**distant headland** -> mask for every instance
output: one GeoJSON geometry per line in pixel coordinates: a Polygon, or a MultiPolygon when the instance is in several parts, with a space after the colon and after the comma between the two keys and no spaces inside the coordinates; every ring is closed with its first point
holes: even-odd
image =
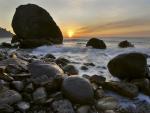
{"type": "Polygon", "coordinates": [[[14,34],[4,28],[0,27],[0,38],[3,37],[12,37],[13,35],[14,34]]]}

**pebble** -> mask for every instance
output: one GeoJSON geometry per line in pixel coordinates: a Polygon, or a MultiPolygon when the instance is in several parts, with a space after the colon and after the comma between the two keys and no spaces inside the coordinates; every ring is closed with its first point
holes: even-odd
{"type": "Polygon", "coordinates": [[[44,103],[46,100],[47,94],[44,87],[41,87],[37,89],[33,92],[33,98],[35,102],[40,103],[44,103]]]}

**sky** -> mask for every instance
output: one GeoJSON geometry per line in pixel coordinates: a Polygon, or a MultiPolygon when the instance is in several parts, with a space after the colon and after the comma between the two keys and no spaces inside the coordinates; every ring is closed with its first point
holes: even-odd
{"type": "Polygon", "coordinates": [[[36,4],[42,7],[48,11],[55,21],[60,28],[65,38],[66,37],[120,37],[150,37],[150,0],[0,0],[0,27],[4,27],[13,32],[13,30],[11,26],[11,22],[16,9],[19,5],[30,3],[36,4]]]}

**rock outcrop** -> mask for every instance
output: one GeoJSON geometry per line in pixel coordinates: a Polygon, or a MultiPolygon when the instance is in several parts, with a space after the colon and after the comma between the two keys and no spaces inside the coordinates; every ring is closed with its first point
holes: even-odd
{"type": "Polygon", "coordinates": [[[90,46],[97,49],[106,49],[106,45],[105,45],[104,41],[96,38],[92,38],[87,42],[86,46],[90,46]]]}
{"type": "Polygon", "coordinates": [[[126,40],[124,41],[122,41],[117,45],[121,48],[134,47],[134,45],[130,42],[126,40]]]}
{"type": "Polygon", "coordinates": [[[55,22],[48,12],[44,9],[34,4],[28,4],[26,5],[22,5],[17,8],[12,21],[12,27],[16,35],[12,39],[12,43],[14,42],[18,42],[20,43],[20,47],[25,48],[30,48],[39,46],[47,44],[61,44],[63,40],[63,37],[60,29],[55,22]]]}

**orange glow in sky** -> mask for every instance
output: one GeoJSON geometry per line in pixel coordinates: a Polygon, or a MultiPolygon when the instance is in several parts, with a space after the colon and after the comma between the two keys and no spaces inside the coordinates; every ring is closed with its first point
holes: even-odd
{"type": "Polygon", "coordinates": [[[72,38],[74,34],[74,31],[72,30],[68,30],[68,32],[67,33],[69,38],[72,38]]]}

